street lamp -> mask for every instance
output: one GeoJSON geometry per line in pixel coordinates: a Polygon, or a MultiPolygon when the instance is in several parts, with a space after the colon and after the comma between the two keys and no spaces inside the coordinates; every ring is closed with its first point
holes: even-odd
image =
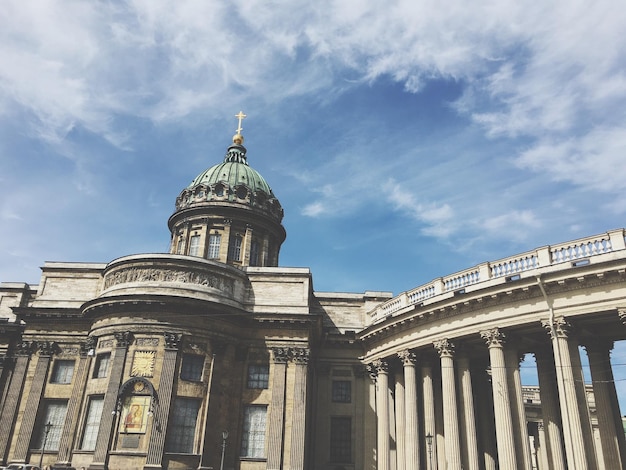
{"type": "Polygon", "coordinates": [[[228,431],[223,431],[222,434],[222,448],[221,457],[220,470],[223,470],[224,464],[224,458],[225,454],[226,442],[227,439],[229,434],[228,431]]]}
{"type": "Polygon", "coordinates": [[[433,435],[429,433],[425,436],[426,443],[428,448],[429,462],[429,467],[431,470],[433,469],[432,452],[432,447],[433,435]]]}
{"type": "Polygon", "coordinates": [[[39,466],[41,468],[42,466],[44,453],[48,437],[48,435],[53,425],[49,422],[47,422],[44,427],[44,436],[41,450],[39,466]]]}

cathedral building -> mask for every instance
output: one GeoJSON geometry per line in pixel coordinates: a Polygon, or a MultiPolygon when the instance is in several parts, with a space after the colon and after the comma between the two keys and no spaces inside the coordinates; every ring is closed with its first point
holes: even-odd
{"type": "Polygon", "coordinates": [[[168,222],[171,237],[169,253],[133,254],[104,263],[45,262],[39,285],[11,282],[0,283],[0,464],[20,463],[99,470],[197,469],[270,470],[474,470],[621,469],[626,464],[626,445],[609,356],[615,341],[626,339],[626,244],[623,229],[530,251],[440,278],[394,297],[388,292],[343,293],[314,291],[310,269],[279,266],[280,248],[286,237],[282,206],[265,179],[248,164],[239,114],[239,128],[222,162],[200,173],[176,198],[175,210],[168,222]],[[530,353],[536,358],[539,387],[521,387],[520,360],[530,353]],[[587,355],[593,383],[585,383],[580,353],[587,355]]]}

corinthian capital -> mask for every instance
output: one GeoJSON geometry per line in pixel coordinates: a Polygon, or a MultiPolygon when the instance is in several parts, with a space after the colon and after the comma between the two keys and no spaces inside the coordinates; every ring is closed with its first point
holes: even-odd
{"type": "Polygon", "coordinates": [[[454,356],[455,350],[455,345],[449,339],[445,338],[432,343],[437,350],[441,358],[442,357],[450,357],[454,356]]]}
{"type": "Polygon", "coordinates": [[[494,328],[492,329],[479,332],[481,336],[485,341],[489,348],[496,347],[503,347],[505,341],[506,335],[498,328],[494,328]]]}
{"type": "Polygon", "coordinates": [[[570,333],[572,329],[572,325],[563,317],[557,317],[552,323],[548,320],[542,320],[542,326],[547,329],[551,339],[558,338],[568,338],[570,333]]]}
{"type": "Polygon", "coordinates": [[[412,352],[407,349],[404,350],[397,353],[399,358],[402,362],[404,366],[408,366],[415,365],[416,361],[416,357],[415,353],[412,352]]]}

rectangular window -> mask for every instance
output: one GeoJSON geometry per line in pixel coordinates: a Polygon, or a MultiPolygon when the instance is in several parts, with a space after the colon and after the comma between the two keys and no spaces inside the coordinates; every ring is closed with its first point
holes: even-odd
{"type": "Polygon", "coordinates": [[[179,397],[175,399],[170,421],[168,434],[168,439],[166,447],[166,451],[172,453],[187,453],[189,454],[194,452],[194,442],[197,419],[200,405],[200,399],[184,398],[179,397]]]}
{"type": "Polygon", "coordinates": [[[221,234],[212,234],[209,238],[209,243],[207,259],[219,259],[219,254],[221,242],[221,234]]]}
{"type": "Polygon", "coordinates": [[[177,245],[176,253],[179,254],[183,254],[184,252],[184,240],[182,236],[178,238],[177,245]]]}
{"type": "Polygon", "coordinates": [[[75,360],[55,360],[52,373],[50,380],[51,383],[66,384],[70,384],[72,380],[74,369],[75,360]]]}
{"type": "Polygon", "coordinates": [[[240,235],[236,235],[231,238],[229,249],[229,260],[239,261],[241,256],[242,237],[240,235]]]}
{"type": "Polygon", "coordinates": [[[269,364],[252,364],[248,366],[247,388],[252,389],[267,389],[269,384],[269,364]]]}
{"type": "Polygon", "coordinates": [[[351,403],[351,381],[337,380],[332,380],[332,401],[340,403],[351,403]]]}
{"type": "Polygon", "coordinates": [[[67,401],[48,401],[43,403],[43,407],[36,428],[36,434],[34,435],[33,448],[42,449],[45,440],[45,450],[58,451],[61,434],[65,418],[67,407],[67,401]],[[46,435],[45,430],[47,424],[51,424],[46,435]]]}
{"type": "Polygon", "coordinates": [[[94,367],[93,378],[103,378],[107,377],[111,354],[109,353],[105,353],[97,355],[94,367]]]}
{"type": "Polygon", "coordinates": [[[102,412],[104,400],[103,396],[94,396],[89,401],[86,420],[81,444],[81,450],[91,451],[95,450],[97,436],[99,428],[102,412]]]}
{"type": "Polygon", "coordinates": [[[192,256],[199,256],[200,240],[200,236],[198,235],[193,235],[190,239],[189,255],[192,256]]]}
{"type": "Polygon", "coordinates": [[[265,437],[267,406],[252,405],[254,406],[246,406],[244,409],[243,434],[242,439],[241,456],[248,458],[263,458],[265,455],[265,437]]]}
{"type": "Polygon", "coordinates": [[[330,461],[336,463],[351,463],[352,459],[351,450],[351,443],[352,439],[351,432],[351,417],[331,417],[330,442],[330,461]]]}
{"type": "Polygon", "coordinates": [[[205,358],[201,355],[191,354],[184,354],[182,360],[181,371],[180,375],[181,379],[191,381],[201,381],[205,358]]]}
{"type": "Polygon", "coordinates": [[[259,245],[258,241],[254,240],[251,242],[250,257],[250,266],[258,266],[259,264],[259,245]]]}

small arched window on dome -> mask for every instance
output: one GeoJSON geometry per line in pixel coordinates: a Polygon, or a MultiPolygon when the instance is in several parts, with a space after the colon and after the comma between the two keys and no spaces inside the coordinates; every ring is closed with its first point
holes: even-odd
{"type": "Polygon", "coordinates": [[[224,195],[225,189],[223,185],[221,184],[217,184],[216,186],[215,184],[214,191],[215,195],[219,197],[223,197],[224,195]]]}
{"type": "Polygon", "coordinates": [[[248,195],[248,191],[246,187],[242,186],[239,186],[236,190],[236,195],[238,199],[246,199],[248,195]]]}
{"type": "Polygon", "coordinates": [[[239,233],[235,235],[230,238],[228,258],[232,261],[240,261],[241,257],[242,237],[239,233]]]}

